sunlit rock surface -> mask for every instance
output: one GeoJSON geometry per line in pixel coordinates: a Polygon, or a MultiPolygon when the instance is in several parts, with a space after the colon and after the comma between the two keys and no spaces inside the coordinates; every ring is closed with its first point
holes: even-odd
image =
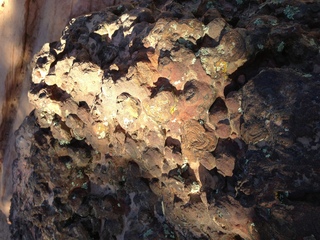
{"type": "Polygon", "coordinates": [[[279,15],[266,13],[275,3],[254,3],[255,15],[249,20],[245,3],[220,3],[215,6],[212,2],[170,2],[163,4],[150,2],[121,5],[73,19],[65,29],[59,41],[45,44],[33,61],[32,80],[29,98],[35,109],[27,118],[16,133],[16,146],[19,157],[14,163],[14,191],[10,218],[13,239],[65,239],[298,239],[318,236],[319,163],[315,157],[319,143],[320,101],[317,96],[320,91],[317,66],[319,60],[319,35],[314,26],[309,26],[309,31],[298,28],[289,20],[297,13],[319,15],[319,10],[310,10],[318,4],[295,2],[293,16],[286,11],[279,15]],[[303,44],[305,55],[299,55],[296,44],[303,44]],[[299,62],[315,60],[310,67],[299,62]]]}

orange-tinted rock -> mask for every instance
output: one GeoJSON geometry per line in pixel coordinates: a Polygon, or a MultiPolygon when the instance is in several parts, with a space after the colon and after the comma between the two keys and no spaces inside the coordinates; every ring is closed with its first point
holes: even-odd
{"type": "Polygon", "coordinates": [[[209,24],[205,27],[209,28],[207,30],[208,37],[209,36],[213,39],[218,42],[220,37],[220,35],[222,31],[226,25],[225,20],[222,18],[217,18],[209,22],[209,24]]]}
{"type": "Polygon", "coordinates": [[[217,98],[210,108],[209,113],[209,119],[210,123],[217,125],[220,121],[223,121],[229,118],[228,112],[228,108],[227,108],[225,103],[223,99],[219,98],[217,98]]]}
{"type": "Polygon", "coordinates": [[[199,151],[195,153],[195,157],[206,169],[211,170],[215,168],[216,166],[216,160],[213,156],[212,153],[205,151],[199,151]]]}
{"type": "Polygon", "coordinates": [[[223,120],[219,121],[216,125],[215,133],[217,137],[222,138],[228,138],[231,134],[231,130],[230,123],[228,119],[223,120]]]}
{"type": "Polygon", "coordinates": [[[184,132],[182,140],[182,150],[186,149],[190,149],[195,152],[198,151],[209,151],[209,152],[214,150],[216,146],[217,140],[213,132],[206,131],[206,130],[198,121],[194,120],[191,120],[187,122],[183,125],[184,132]]]}

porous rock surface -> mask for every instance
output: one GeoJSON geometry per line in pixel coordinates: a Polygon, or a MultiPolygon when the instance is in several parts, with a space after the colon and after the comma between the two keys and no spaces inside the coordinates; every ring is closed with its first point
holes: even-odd
{"type": "MultiPolygon", "coordinates": [[[[18,158],[14,165],[14,192],[10,218],[13,239],[273,239],[298,239],[319,236],[319,165],[317,157],[320,130],[319,69],[319,34],[313,26],[301,27],[303,20],[290,21],[292,16],[285,11],[267,15],[275,2],[254,3],[250,12],[246,3],[217,1],[216,6],[211,2],[171,1],[164,4],[157,3],[122,5],[73,19],[63,33],[59,41],[46,44],[35,57],[29,98],[35,109],[16,133],[18,158]],[[304,55],[297,52],[300,46],[304,46],[304,55]],[[312,66],[304,64],[313,60],[312,66]]],[[[317,5],[311,2],[303,5],[296,1],[293,6],[297,13],[319,15],[319,10],[310,10],[317,5]]]]}

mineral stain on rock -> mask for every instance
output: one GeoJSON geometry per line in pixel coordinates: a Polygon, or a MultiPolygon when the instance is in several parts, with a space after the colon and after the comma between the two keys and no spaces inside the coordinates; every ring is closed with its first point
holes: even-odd
{"type": "MultiPolygon", "coordinates": [[[[29,98],[35,109],[25,120],[17,132],[16,146],[19,157],[14,164],[14,192],[10,214],[12,238],[17,239],[304,239],[320,235],[318,218],[319,166],[316,156],[319,143],[320,101],[318,97],[320,89],[315,67],[308,73],[304,66],[299,70],[291,54],[277,51],[277,45],[283,34],[281,28],[293,26],[278,15],[267,17],[264,8],[276,4],[269,2],[253,4],[258,21],[253,23],[238,13],[250,14],[245,2],[171,1],[164,3],[142,1],[110,8],[73,19],[65,29],[59,41],[45,45],[35,57],[29,98]],[[262,47],[283,58],[279,60],[269,59],[262,47]],[[275,66],[266,61],[276,61],[275,66]],[[251,66],[256,59],[256,68],[251,66]],[[218,11],[212,11],[214,5],[218,11]]],[[[306,61],[315,55],[315,48],[319,49],[319,41],[312,37],[318,34],[314,29],[305,32],[306,61]]],[[[294,41],[288,40],[287,46],[293,47],[294,41]]],[[[292,30],[291,35],[299,34],[292,30]]]]}

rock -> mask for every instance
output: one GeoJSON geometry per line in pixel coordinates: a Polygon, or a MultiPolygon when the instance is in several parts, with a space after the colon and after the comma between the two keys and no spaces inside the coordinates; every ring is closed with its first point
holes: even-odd
{"type": "MultiPolygon", "coordinates": [[[[267,69],[248,82],[243,89],[243,99],[242,106],[244,113],[243,117],[244,121],[241,128],[243,138],[249,145],[249,150],[246,154],[246,170],[251,177],[247,178],[256,183],[249,187],[243,185],[243,192],[249,193],[256,201],[260,201],[258,219],[267,219],[257,228],[264,229],[272,229],[276,231],[280,231],[274,224],[283,216],[287,215],[286,225],[294,226],[292,219],[296,219],[295,216],[299,215],[300,226],[295,225],[294,230],[284,229],[279,234],[280,238],[290,237],[294,234],[304,237],[313,231],[302,227],[307,219],[316,219],[317,217],[309,213],[313,208],[314,201],[307,197],[302,197],[310,194],[314,197],[319,187],[313,184],[318,181],[318,176],[311,173],[318,170],[318,166],[315,162],[314,154],[317,148],[317,126],[319,121],[317,92],[320,90],[316,79],[312,77],[306,77],[291,69],[267,69]],[[265,179],[269,179],[266,185],[265,179]],[[254,96],[250,93],[256,92],[254,96]],[[255,171],[255,176],[251,175],[255,171]],[[288,170],[294,168],[294,171],[288,170]]],[[[264,232],[270,236],[274,234],[264,232]]]]}
{"type": "Polygon", "coordinates": [[[239,147],[237,143],[235,141],[228,139],[224,140],[220,139],[217,145],[217,147],[213,153],[215,159],[217,171],[224,176],[233,176],[233,172],[235,165],[236,158],[239,151],[239,147]]]}
{"type": "Polygon", "coordinates": [[[293,70],[301,58],[310,59],[319,47],[319,42],[312,38],[316,33],[307,33],[303,40],[296,37],[304,31],[279,13],[280,9],[268,15],[269,3],[252,3],[252,9],[245,7],[247,3],[176,1],[163,2],[137,1],[74,18],[65,29],[59,41],[45,45],[34,58],[33,76],[29,98],[35,109],[17,131],[17,151],[19,156],[14,165],[14,193],[10,218],[12,236],[18,240],[24,232],[26,237],[72,239],[88,238],[147,239],[242,239],[277,238],[282,239],[303,238],[317,233],[306,225],[308,215],[317,223],[318,165],[315,158],[318,146],[318,103],[319,81],[313,73],[314,68],[303,66],[297,70],[293,70]],[[307,55],[301,55],[295,45],[304,45],[307,55]],[[294,54],[288,53],[288,49],[296,49],[294,54]],[[286,30],[293,40],[284,36],[286,30]],[[299,216],[298,223],[293,220],[295,215],[299,216]]]}
{"type": "Polygon", "coordinates": [[[225,28],[226,24],[225,20],[222,18],[217,18],[209,22],[209,24],[207,26],[207,32],[208,36],[215,40],[217,42],[219,42],[220,35],[222,30],[225,28]]]}

